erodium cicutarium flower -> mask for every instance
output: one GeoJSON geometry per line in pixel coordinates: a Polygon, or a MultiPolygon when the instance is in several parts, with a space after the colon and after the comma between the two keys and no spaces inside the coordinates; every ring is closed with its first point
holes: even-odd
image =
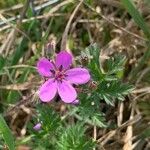
{"type": "Polygon", "coordinates": [[[32,128],[37,131],[41,130],[41,125],[42,127],[41,123],[38,123],[32,128]]]}
{"type": "Polygon", "coordinates": [[[74,68],[70,69],[70,67],[72,63],[72,55],[65,51],[63,51],[56,55],[55,61],[49,61],[48,59],[44,58],[42,58],[38,61],[37,66],[38,71],[41,76],[48,78],[48,80],[40,87],[39,92],[39,96],[42,102],[50,102],[55,96],[58,93],[62,101],[63,101],[66,103],[71,103],[75,101],[76,101],[77,95],[77,93],[73,85],[78,85],[87,83],[90,79],[90,75],[88,70],[84,68],[74,68]]]}

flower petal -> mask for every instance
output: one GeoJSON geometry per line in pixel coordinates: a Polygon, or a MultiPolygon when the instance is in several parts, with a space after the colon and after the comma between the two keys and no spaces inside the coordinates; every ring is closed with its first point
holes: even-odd
{"type": "Polygon", "coordinates": [[[40,130],[42,125],[40,124],[42,123],[37,123],[33,128],[34,130],[39,131],[40,130]]]}
{"type": "Polygon", "coordinates": [[[47,77],[51,76],[51,74],[50,70],[53,70],[54,68],[53,64],[47,59],[46,58],[42,58],[38,61],[37,65],[37,69],[40,75],[47,77]]]}
{"type": "Polygon", "coordinates": [[[41,100],[41,101],[46,102],[48,102],[52,100],[55,96],[57,91],[57,82],[54,81],[54,79],[50,79],[44,83],[41,87],[39,92],[39,96],[41,100]]]}
{"type": "Polygon", "coordinates": [[[80,103],[78,99],[76,99],[76,100],[71,103],[71,104],[75,105],[79,105],[79,103],[80,103]]]}
{"type": "Polygon", "coordinates": [[[66,76],[67,74],[66,78],[70,83],[77,84],[83,84],[87,83],[90,79],[90,75],[88,70],[83,68],[74,68],[66,71],[66,76]]]}
{"type": "Polygon", "coordinates": [[[58,82],[58,92],[63,102],[64,101],[66,103],[70,103],[74,101],[76,99],[77,95],[76,91],[75,90],[71,84],[64,80],[62,82],[58,82]]]}
{"type": "Polygon", "coordinates": [[[63,69],[68,69],[70,66],[72,62],[72,55],[65,51],[63,51],[59,53],[56,57],[56,62],[55,60],[57,68],[61,67],[62,65],[63,69]]]}

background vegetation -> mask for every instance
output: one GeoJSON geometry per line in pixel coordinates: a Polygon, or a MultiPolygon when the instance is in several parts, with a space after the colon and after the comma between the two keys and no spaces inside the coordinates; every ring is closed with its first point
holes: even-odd
{"type": "MultiPolygon", "coordinates": [[[[83,1],[74,0],[0,0],[0,114],[0,149],[21,150],[37,149],[38,150],[89,150],[93,149],[118,150],[149,150],[150,148],[150,89],[150,49],[150,4],[149,0],[81,0],[83,1]],[[81,105],[77,106],[69,106],[58,101],[47,105],[47,106],[40,104],[37,94],[38,88],[43,81],[36,71],[36,64],[39,58],[45,55],[47,48],[47,44],[52,41],[56,43],[56,52],[69,48],[75,59],[77,64],[87,66],[91,71],[92,77],[95,87],[89,97],[84,93],[81,92],[80,96],[81,105]],[[43,122],[43,128],[40,132],[33,131],[33,127],[39,120],[43,122]],[[85,58],[90,61],[86,64],[84,64],[85,58]],[[90,60],[91,56],[95,59],[90,60]]],[[[86,86],[84,88],[88,90],[86,86]]]]}

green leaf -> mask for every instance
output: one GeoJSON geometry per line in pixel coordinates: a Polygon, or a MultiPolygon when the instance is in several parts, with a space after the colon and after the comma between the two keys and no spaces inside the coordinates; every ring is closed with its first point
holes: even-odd
{"type": "Polygon", "coordinates": [[[93,44],[86,48],[84,55],[86,55],[88,57],[89,61],[88,65],[87,67],[91,70],[92,74],[92,78],[95,80],[102,80],[104,77],[104,75],[101,68],[99,61],[100,49],[96,43],[93,44]]]}
{"type": "Polygon", "coordinates": [[[86,51],[90,57],[93,57],[89,59],[91,59],[91,63],[94,64],[95,62],[98,67],[99,65],[99,60],[100,50],[97,44],[95,43],[86,48],[86,51]]]}
{"type": "Polygon", "coordinates": [[[104,115],[103,115],[100,113],[94,113],[92,117],[90,119],[91,123],[95,126],[102,127],[104,128],[107,127],[107,126],[105,122],[104,115]]]}
{"type": "Polygon", "coordinates": [[[5,60],[1,55],[0,57],[0,69],[1,71],[4,66],[5,64],[5,60]]]}
{"type": "Polygon", "coordinates": [[[137,24],[143,31],[145,35],[146,35],[149,40],[150,38],[150,30],[146,23],[145,24],[145,20],[144,19],[135,6],[132,0],[121,0],[123,4],[126,8],[129,13],[137,24]]]}
{"type": "Polygon", "coordinates": [[[61,119],[60,118],[58,114],[52,109],[48,106],[42,105],[38,105],[37,108],[39,115],[39,119],[42,123],[42,126],[44,130],[50,132],[54,132],[59,128],[61,119]]]}
{"type": "Polygon", "coordinates": [[[87,138],[87,136],[85,136],[85,132],[86,128],[84,126],[79,123],[76,124],[71,126],[70,126],[64,130],[63,131],[61,134],[57,143],[57,147],[59,147],[56,149],[63,150],[93,150],[94,146],[95,148],[95,143],[90,139],[87,138]]]}
{"type": "Polygon", "coordinates": [[[124,100],[124,96],[128,94],[134,89],[133,86],[126,84],[124,84],[118,81],[114,81],[109,83],[110,82],[103,81],[105,82],[102,82],[99,86],[100,91],[99,96],[102,100],[103,98],[107,104],[113,105],[114,99],[124,100]]]}
{"type": "Polygon", "coordinates": [[[106,62],[106,68],[108,72],[109,76],[110,74],[114,74],[118,73],[118,72],[123,70],[123,66],[125,62],[125,60],[126,60],[124,56],[120,55],[115,55],[117,56],[112,57],[107,61],[106,62]]]}
{"type": "Polygon", "coordinates": [[[0,114],[0,132],[1,132],[6,143],[9,149],[10,150],[15,150],[15,146],[14,139],[11,132],[4,119],[0,114]]]}

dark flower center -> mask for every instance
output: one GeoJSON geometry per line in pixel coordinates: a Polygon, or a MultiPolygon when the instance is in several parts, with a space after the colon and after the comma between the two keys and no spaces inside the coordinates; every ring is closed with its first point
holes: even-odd
{"type": "Polygon", "coordinates": [[[59,69],[54,70],[50,70],[53,75],[53,77],[56,79],[54,80],[63,81],[61,80],[65,79],[66,75],[64,69],[63,71],[62,66],[60,66],[59,69]]]}
{"type": "Polygon", "coordinates": [[[64,79],[65,77],[65,73],[62,71],[58,71],[60,70],[56,71],[55,72],[55,79],[60,81],[64,79]]]}

